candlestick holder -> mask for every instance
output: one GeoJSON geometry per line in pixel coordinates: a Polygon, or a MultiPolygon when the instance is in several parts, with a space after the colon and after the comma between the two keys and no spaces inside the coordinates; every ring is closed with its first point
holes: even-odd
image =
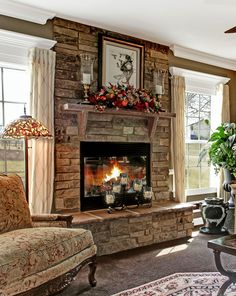
{"type": "Polygon", "coordinates": [[[88,100],[90,88],[90,84],[83,84],[84,94],[84,102],[88,103],[90,101],[88,100]]]}
{"type": "Polygon", "coordinates": [[[94,61],[95,59],[93,55],[82,53],[84,54],[80,54],[81,68],[80,67],[81,77],[81,81],[83,86],[84,94],[84,103],[89,103],[88,97],[89,98],[90,87],[93,81],[93,67],[94,61]]]}

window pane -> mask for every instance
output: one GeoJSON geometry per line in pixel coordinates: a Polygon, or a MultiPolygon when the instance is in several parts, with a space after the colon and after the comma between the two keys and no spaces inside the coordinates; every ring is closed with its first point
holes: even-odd
{"type": "MultiPolygon", "coordinates": [[[[16,119],[20,116],[24,114],[24,106],[29,100],[29,93],[27,77],[26,72],[22,70],[16,69],[11,69],[0,67],[0,73],[3,73],[2,78],[0,81],[0,89],[2,92],[0,98],[0,129],[3,129],[5,125],[16,119]]],[[[25,171],[24,148],[24,143],[22,140],[8,139],[0,139],[0,172],[7,173],[16,173],[22,177],[23,183],[25,180],[25,171]]]]}
{"type": "Polygon", "coordinates": [[[188,188],[191,189],[199,188],[199,175],[200,173],[198,168],[194,167],[193,168],[189,168],[189,173],[188,171],[189,177],[189,181],[188,188]]]}
{"type": "Polygon", "coordinates": [[[3,75],[4,95],[4,99],[5,101],[24,102],[28,100],[28,96],[27,79],[26,71],[13,69],[8,69],[4,68],[3,71],[3,75]]]}
{"type": "Polygon", "coordinates": [[[5,141],[0,138],[0,172],[2,173],[6,171],[5,168],[5,141]]]}
{"type": "Polygon", "coordinates": [[[3,109],[3,105],[0,101],[0,127],[3,126],[3,111],[2,113],[3,109]]]}
{"type": "Polygon", "coordinates": [[[11,139],[13,140],[6,139],[8,140],[1,140],[0,143],[0,152],[1,158],[0,166],[1,172],[14,172],[18,173],[24,171],[24,149],[23,140],[17,140],[11,139]]]}
{"type": "Polygon", "coordinates": [[[5,125],[6,125],[12,121],[19,118],[20,116],[24,114],[24,104],[4,103],[5,119],[5,125]]]}
{"type": "Polygon", "coordinates": [[[0,100],[2,100],[2,70],[0,67],[0,100]]]}
{"type": "Polygon", "coordinates": [[[201,185],[200,183],[201,188],[208,188],[210,184],[210,168],[209,166],[207,167],[203,167],[200,172],[200,179],[201,185]]]}
{"type": "Polygon", "coordinates": [[[206,156],[200,163],[199,160],[199,155],[204,146],[205,145],[203,141],[207,142],[210,136],[210,124],[209,124],[211,116],[211,96],[194,93],[186,92],[186,105],[185,114],[186,118],[185,123],[185,131],[186,139],[189,143],[186,143],[186,161],[185,165],[186,171],[186,189],[195,189],[206,188],[210,187],[210,169],[208,165],[208,160],[206,156]]]}

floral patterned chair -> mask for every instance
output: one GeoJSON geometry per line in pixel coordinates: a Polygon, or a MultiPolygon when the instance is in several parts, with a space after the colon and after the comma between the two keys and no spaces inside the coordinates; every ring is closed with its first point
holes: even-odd
{"type": "Polygon", "coordinates": [[[89,281],[91,286],[96,286],[96,281],[94,277],[96,267],[96,249],[91,232],[89,230],[68,228],[71,224],[72,216],[52,214],[48,215],[31,216],[28,205],[26,201],[22,181],[18,175],[0,175],[0,278],[0,296],[18,295],[23,296],[28,295],[33,296],[52,295],[66,287],[77,273],[83,266],[88,264],[90,268],[89,275],[89,281]]]}

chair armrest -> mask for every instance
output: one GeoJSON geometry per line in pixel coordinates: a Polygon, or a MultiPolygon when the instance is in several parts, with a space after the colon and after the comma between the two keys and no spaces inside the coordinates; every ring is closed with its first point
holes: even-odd
{"type": "Polygon", "coordinates": [[[53,214],[37,214],[35,215],[31,215],[33,227],[64,227],[71,228],[72,226],[72,222],[73,216],[71,215],[53,214]]]}

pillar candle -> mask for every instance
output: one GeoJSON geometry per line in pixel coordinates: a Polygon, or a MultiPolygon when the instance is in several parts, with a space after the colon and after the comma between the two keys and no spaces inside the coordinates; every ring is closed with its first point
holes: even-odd
{"type": "Polygon", "coordinates": [[[162,94],[163,93],[162,88],[162,86],[161,85],[157,85],[156,84],[155,89],[156,94],[162,94]]]}
{"type": "Polygon", "coordinates": [[[90,84],[91,80],[91,76],[90,78],[91,75],[86,73],[83,73],[83,79],[82,80],[83,84],[90,84]]]}

